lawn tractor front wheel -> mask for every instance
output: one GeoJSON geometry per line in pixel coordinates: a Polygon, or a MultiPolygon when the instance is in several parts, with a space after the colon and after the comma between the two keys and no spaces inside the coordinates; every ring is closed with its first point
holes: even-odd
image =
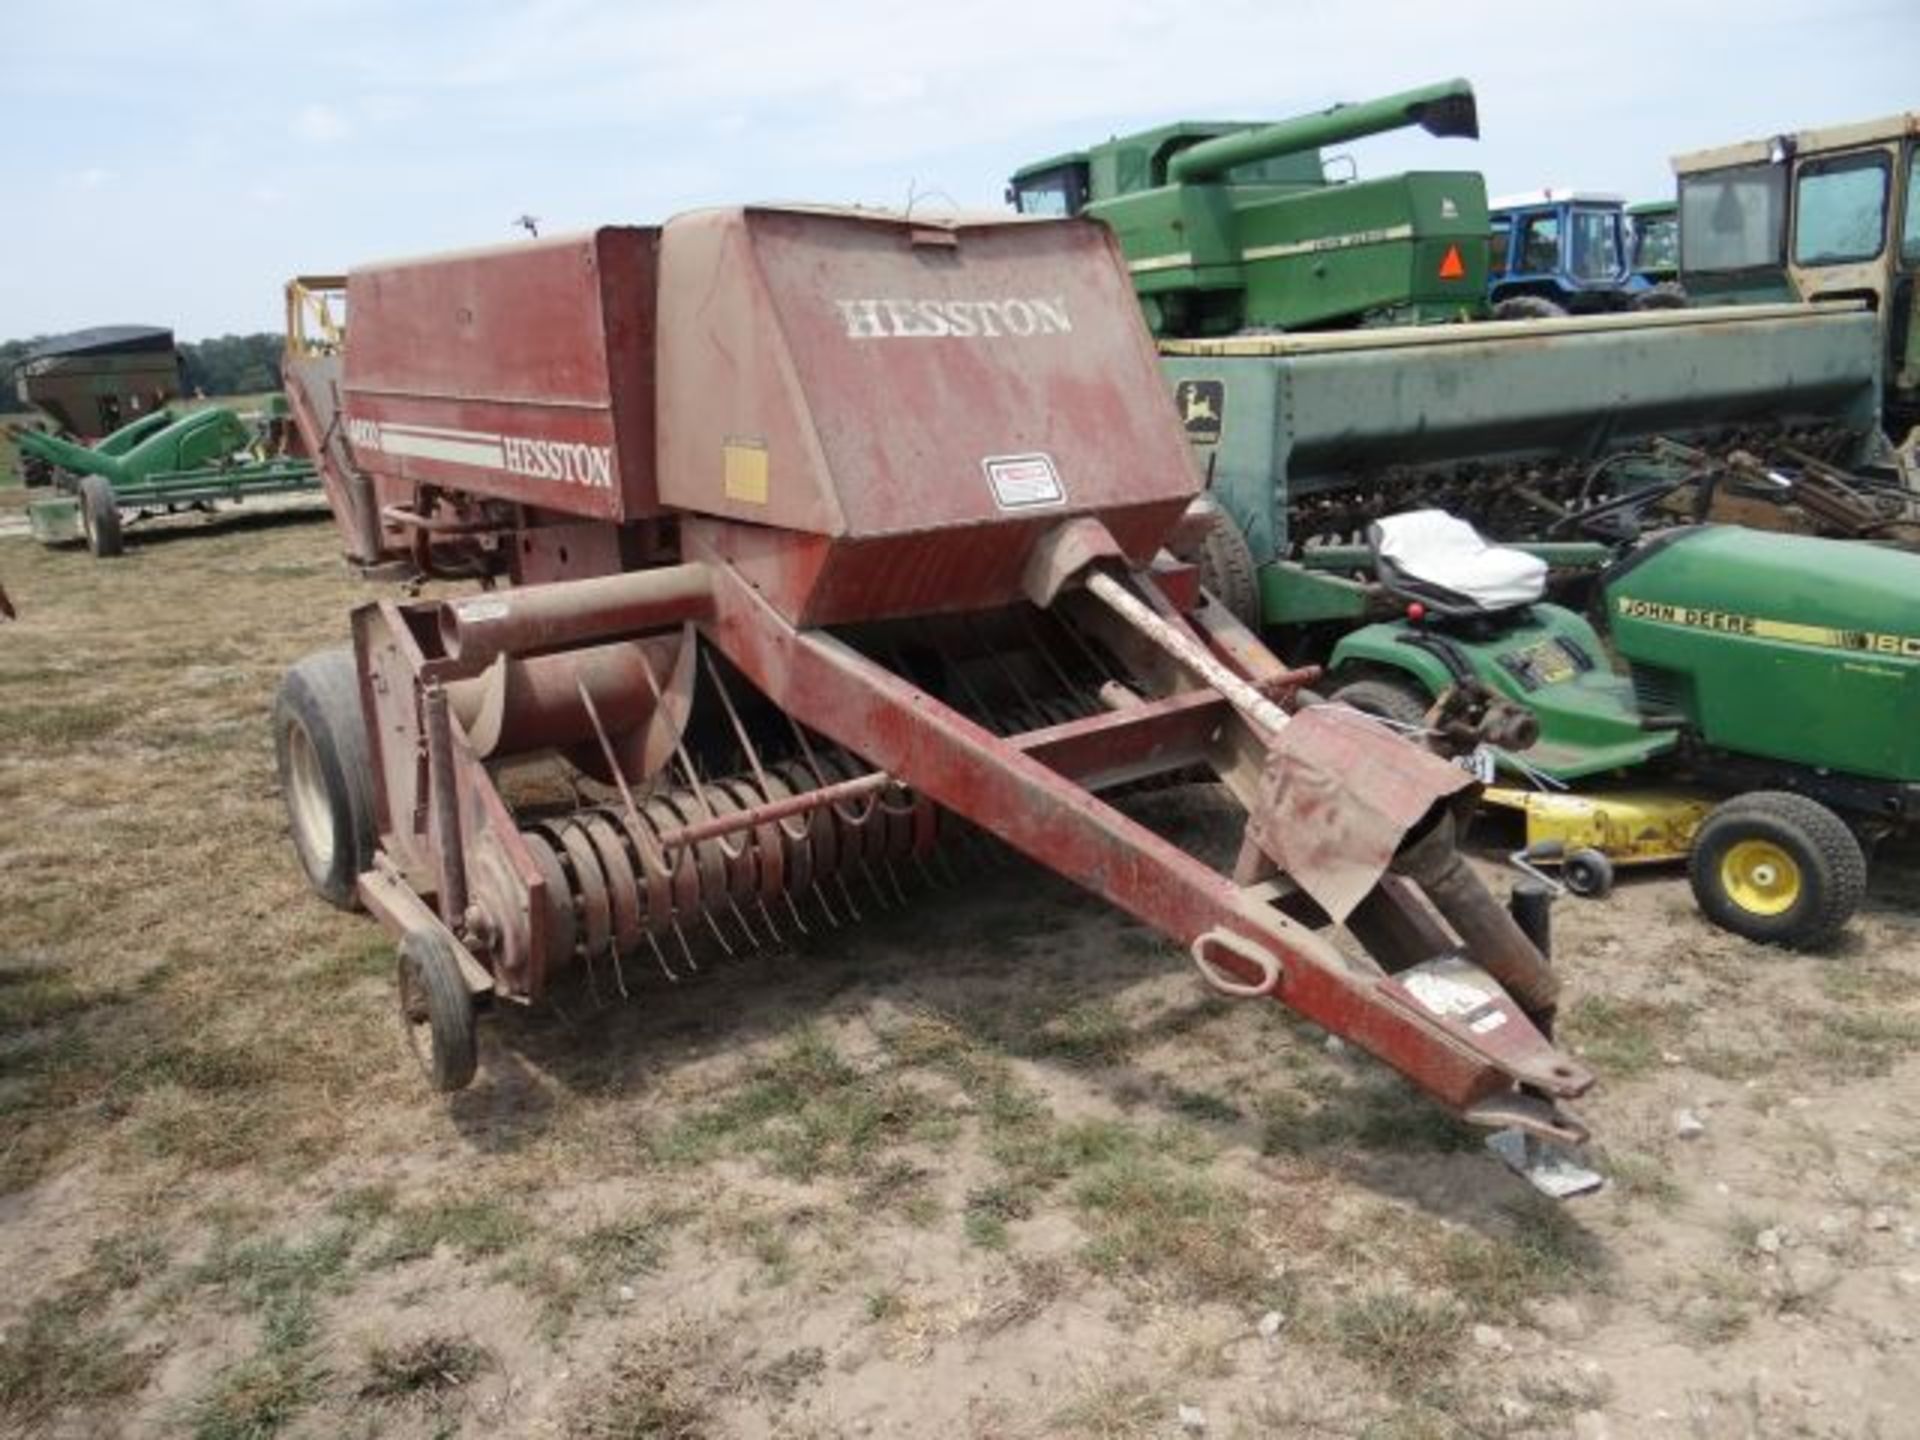
{"type": "Polygon", "coordinates": [[[312,889],[340,909],[355,909],[357,876],[371,864],[374,851],[373,802],[368,744],[352,651],[342,648],[313,653],[295,664],[284,679],[274,707],[273,724],[278,775],[295,849],[312,889]]]}
{"type": "Polygon", "coordinates": [[[1329,698],[1332,703],[1345,705],[1362,713],[1414,730],[1422,729],[1432,702],[1412,681],[1383,676],[1352,681],[1339,687],[1329,698]]]}
{"type": "Polygon", "coordinates": [[[402,939],[398,954],[398,996],[402,1023],[411,1049],[434,1088],[445,1094],[459,1090],[470,1084],[477,1067],[476,1013],[473,999],[446,936],[429,930],[413,930],[402,939]]]}
{"type": "Polygon", "coordinates": [[[80,482],[79,493],[83,531],[88,549],[97,558],[110,558],[123,554],[123,539],[119,511],[111,483],[102,476],[88,475],[80,482]]]}
{"type": "Polygon", "coordinates": [[[1711,921],[1750,940],[1805,949],[1821,947],[1834,939],[1852,917],[1866,889],[1866,860],[1858,839],[1840,817],[1819,802],[1792,792],[1758,791],[1734,797],[1711,812],[1696,834],[1690,859],[1690,879],[1698,903],[1711,921]]]}

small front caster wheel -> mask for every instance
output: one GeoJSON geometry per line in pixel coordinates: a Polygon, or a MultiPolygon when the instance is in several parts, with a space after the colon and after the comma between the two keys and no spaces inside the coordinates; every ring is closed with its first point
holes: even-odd
{"type": "Polygon", "coordinates": [[[1567,852],[1562,863],[1562,880],[1568,890],[1582,898],[1602,899],[1612,892],[1615,879],[1614,867],[1608,857],[1597,849],[1583,847],[1567,852]]]}
{"type": "Polygon", "coordinates": [[[409,932],[398,947],[398,989],[401,1018],[410,1046],[434,1089],[449,1093],[463,1088],[472,1081],[477,1065],[476,1013],[473,998],[448,940],[430,929],[409,932]]]}

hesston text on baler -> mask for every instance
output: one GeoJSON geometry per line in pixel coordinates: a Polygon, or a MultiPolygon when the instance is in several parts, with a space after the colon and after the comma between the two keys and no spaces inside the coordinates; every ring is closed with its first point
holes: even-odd
{"type": "Polygon", "coordinates": [[[1567,1144],[1586,1133],[1560,1105],[1589,1088],[1590,1072],[1549,1043],[1556,983],[1541,954],[1454,850],[1455,815],[1475,791],[1469,774],[1351,710],[1302,704],[1301,683],[1162,548],[1194,519],[1199,483],[1113,240],[1092,222],[943,222],[846,211],[749,208],[354,271],[345,281],[347,330],[290,336],[288,392],[357,565],[486,580],[480,592],[436,602],[384,599],[355,610],[352,649],[310,657],[287,676],[275,729],[295,843],[314,886],[336,903],[362,902],[399,935],[401,1005],[433,1080],[451,1090],[472,1078],[476,1002],[535,1000],[569,966],[625,989],[629,961],[677,972],[696,951],[832,919],[933,855],[944,834],[975,828],[1102,896],[1179,943],[1218,990],[1276,999],[1365,1049],[1469,1120],[1567,1144]],[[1248,811],[1242,851],[1231,875],[1185,852],[1100,796],[1138,782],[1211,770],[1248,811]],[[571,766],[565,800],[522,783],[527,761],[560,755],[571,766]],[[1324,931],[1337,920],[1368,954],[1344,952],[1324,931]]]}

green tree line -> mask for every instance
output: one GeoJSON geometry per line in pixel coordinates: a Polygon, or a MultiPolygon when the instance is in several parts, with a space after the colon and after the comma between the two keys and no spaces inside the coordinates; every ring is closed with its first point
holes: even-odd
{"type": "MultiPolygon", "coordinates": [[[[225,335],[198,342],[180,343],[177,348],[181,361],[183,394],[214,396],[246,395],[276,390],[281,386],[280,364],[283,340],[278,334],[264,332],[246,335],[225,335]]],[[[17,363],[47,336],[38,336],[25,339],[0,341],[0,413],[18,413],[28,408],[18,397],[12,374],[17,363]]]]}

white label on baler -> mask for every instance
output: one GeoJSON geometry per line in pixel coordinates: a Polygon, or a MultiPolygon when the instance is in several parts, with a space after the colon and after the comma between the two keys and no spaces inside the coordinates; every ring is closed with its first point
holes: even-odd
{"type": "Polygon", "coordinates": [[[1035,454],[984,458],[982,463],[998,506],[1004,510],[1021,510],[1062,505],[1066,499],[1063,486],[1052,461],[1046,454],[1035,454]]]}
{"type": "Polygon", "coordinates": [[[1468,1015],[1488,1002],[1491,997],[1481,989],[1449,976],[1416,969],[1400,976],[1403,986],[1432,1014],[1443,1017],[1468,1015]]]}
{"type": "Polygon", "coordinates": [[[509,606],[504,599],[488,597],[456,601],[453,609],[463,622],[473,623],[501,619],[509,613],[509,606]]]}

